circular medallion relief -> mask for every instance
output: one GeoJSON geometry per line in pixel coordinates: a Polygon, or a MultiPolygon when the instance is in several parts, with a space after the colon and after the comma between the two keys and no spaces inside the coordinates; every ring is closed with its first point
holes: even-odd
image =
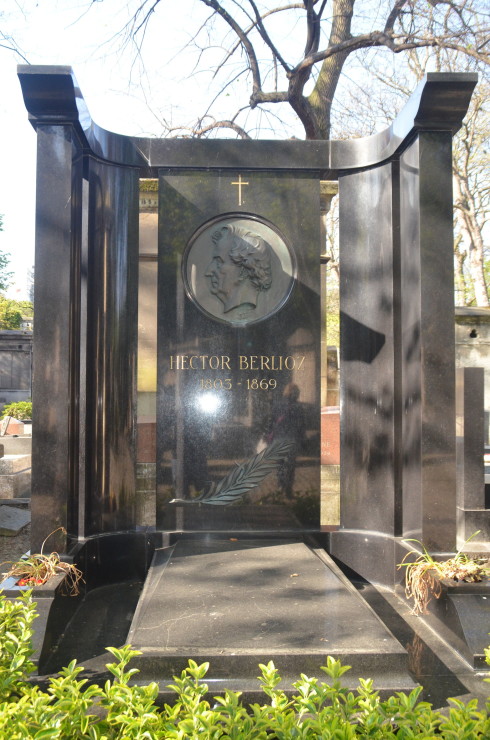
{"type": "Polygon", "coordinates": [[[280,233],[272,224],[252,216],[230,214],[214,219],[200,227],[191,238],[184,253],[182,269],[186,291],[191,300],[207,315],[215,319],[232,325],[243,326],[266,319],[282,307],[291,293],[296,275],[296,267],[293,253],[280,233]]]}

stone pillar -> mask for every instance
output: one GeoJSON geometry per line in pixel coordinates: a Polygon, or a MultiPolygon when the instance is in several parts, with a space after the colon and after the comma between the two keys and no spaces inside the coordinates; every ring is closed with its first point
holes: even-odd
{"type": "Polygon", "coordinates": [[[358,171],[340,171],[341,373],[341,530],[331,535],[333,554],[371,581],[394,587],[397,580],[396,563],[401,560],[400,539],[417,537],[433,553],[453,552],[456,546],[455,382],[451,140],[466,111],[475,77],[429,74],[388,132],[339,149],[337,162],[356,166],[358,171]]]}
{"type": "MultiPolygon", "coordinates": [[[[89,535],[135,527],[135,450],[138,248],[138,185],[142,156],[125,137],[111,136],[92,124],[70,67],[19,67],[19,75],[27,109],[38,134],[34,356],[33,390],[32,511],[32,551],[39,551],[45,537],[62,526],[70,543],[89,535]],[[127,163],[113,164],[120,157],[128,157],[127,163]]],[[[66,550],[67,538],[59,532],[47,542],[46,549],[66,550]]]]}
{"type": "Polygon", "coordinates": [[[441,552],[454,550],[456,542],[455,383],[455,358],[452,182],[451,131],[422,131],[400,157],[400,281],[397,290],[400,297],[399,335],[398,339],[400,395],[397,400],[401,437],[398,442],[403,453],[401,476],[403,504],[403,537],[420,539],[430,551],[441,552]]]}
{"type": "MultiPolygon", "coordinates": [[[[61,526],[73,537],[77,534],[76,516],[78,497],[76,474],[78,455],[78,420],[77,411],[78,359],[77,355],[79,288],[76,280],[80,238],[79,224],[73,216],[81,181],[80,167],[73,165],[74,147],[72,124],[59,125],[41,125],[37,127],[38,143],[37,186],[35,312],[33,363],[33,424],[34,430],[32,456],[32,551],[38,552],[44,539],[61,526]]],[[[67,543],[60,530],[46,545],[46,550],[55,549],[64,550],[67,543]]]]}
{"type": "Polygon", "coordinates": [[[394,421],[393,278],[392,165],[389,163],[352,174],[346,173],[339,178],[340,207],[340,320],[341,342],[340,371],[341,435],[340,479],[340,514],[341,532],[331,535],[334,554],[360,573],[373,580],[390,581],[393,576],[393,537],[395,533],[394,458],[395,454],[394,421]]]}
{"type": "Polygon", "coordinates": [[[135,524],[136,498],[136,368],[137,347],[139,178],[137,169],[117,167],[91,160],[89,170],[89,263],[87,293],[87,407],[86,438],[87,495],[85,511],[87,535],[133,528],[135,524]]]}

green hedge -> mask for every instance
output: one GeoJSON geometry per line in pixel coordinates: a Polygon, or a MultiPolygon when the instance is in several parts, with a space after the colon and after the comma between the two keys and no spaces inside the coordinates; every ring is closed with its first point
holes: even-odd
{"type": "Polygon", "coordinates": [[[444,716],[425,702],[419,701],[420,687],[406,695],[400,692],[382,702],[369,680],[361,680],[355,692],[342,687],[341,676],[349,669],[330,657],[323,669],[328,679],[324,681],[302,675],[294,685],[296,693],[292,699],[279,689],[280,678],[272,663],[260,666],[264,702],[243,706],[239,692],[226,690],[211,703],[205,699],[208,691],[204,679],[208,666],[189,661],[189,666],[174,682],[175,702],[160,709],[156,703],[159,687],[154,683],[144,686],[130,686],[130,680],[136,671],[127,667],[131,658],[139,653],[128,646],[109,649],[117,661],[107,666],[112,676],[101,688],[82,677],[83,668],[73,661],[55,677],[51,678],[46,692],[28,682],[29,673],[33,672],[31,638],[35,607],[29,592],[10,602],[0,593],[0,738],[11,740],[88,738],[94,740],[131,739],[262,740],[316,739],[347,740],[351,738],[393,738],[407,740],[412,738],[466,740],[490,738],[489,701],[484,709],[478,711],[476,699],[466,704],[451,698],[449,716],[444,716]]]}
{"type": "Polygon", "coordinates": [[[32,401],[21,401],[19,402],[12,402],[4,406],[4,407],[1,413],[1,418],[7,416],[11,416],[18,420],[32,420],[32,401]]]}

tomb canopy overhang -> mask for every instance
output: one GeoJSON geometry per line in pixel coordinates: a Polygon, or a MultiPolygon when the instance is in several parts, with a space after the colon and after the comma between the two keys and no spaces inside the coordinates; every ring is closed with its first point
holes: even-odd
{"type": "Polygon", "coordinates": [[[315,173],[322,179],[336,179],[340,172],[366,168],[387,161],[406,147],[419,130],[449,131],[453,134],[459,130],[478,78],[476,73],[427,73],[392,124],[384,130],[367,137],[345,140],[255,140],[146,138],[123,135],[105,130],[93,121],[71,66],[31,65],[18,65],[18,74],[30,120],[33,126],[71,124],[76,129],[82,150],[105,161],[115,164],[140,168],[143,176],[156,176],[157,171],[165,167],[174,170],[207,169],[278,170],[315,173]]]}

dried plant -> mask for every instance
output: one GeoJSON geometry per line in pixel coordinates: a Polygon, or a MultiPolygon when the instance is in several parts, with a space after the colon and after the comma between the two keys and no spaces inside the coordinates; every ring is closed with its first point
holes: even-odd
{"type": "Polygon", "coordinates": [[[61,531],[66,535],[66,531],[63,527],[59,528],[46,537],[42,544],[40,553],[26,556],[15,562],[7,561],[1,565],[10,565],[8,572],[2,574],[4,579],[11,577],[15,578],[18,586],[34,585],[41,585],[47,582],[51,577],[64,574],[66,576],[65,587],[68,593],[73,596],[78,595],[80,582],[83,582],[83,574],[75,565],[62,561],[58,553],[53,552],[48,555],[43,554],[45,542],[56,532],[61,531]]]}
{"type": "Polygon", "coordinates": [[[479,530],[468,539],[454,557],[444,561],[435,560],[420,541],[415,539],[405,540],[407,542],[416,542],[422,549],[422,553],[414,549],[409,551],[398,565],[398,569],[405,568],[405,592],[407,599],[413,599],[412,613],[416,615],[427,613],[427,606],[433,598],[440,598],[442,591],[442,579],[464,582],[479,582],[490,576],[490,561],[485,558],[470,558],[462,551],[467,543],[477,535],[479,530]],[[416,559],[408,562],[407,559],[415,555],[416,559]]]}

